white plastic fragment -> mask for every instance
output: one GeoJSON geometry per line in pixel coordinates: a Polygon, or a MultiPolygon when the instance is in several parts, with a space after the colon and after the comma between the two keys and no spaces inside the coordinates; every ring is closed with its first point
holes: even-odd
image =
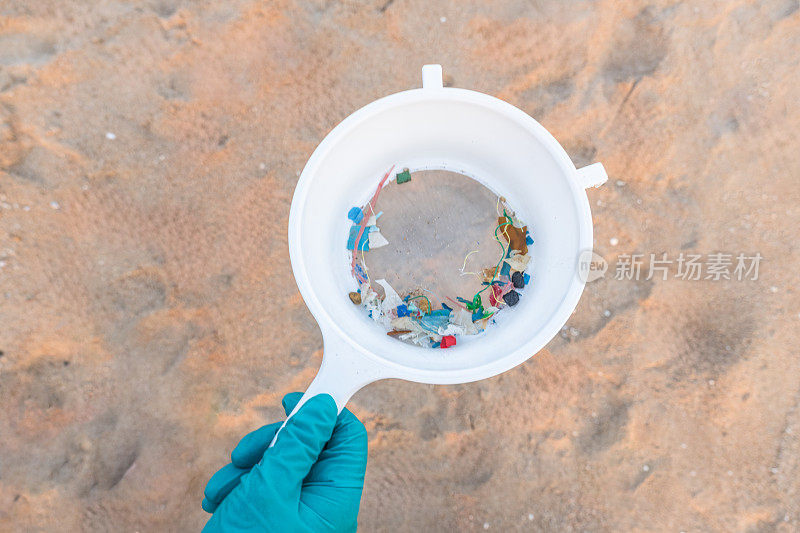
{"type": "Polygon", "coordinates": [[[368,283],[361,283],[361,289],[362,305],[375,322],[381,322],[384,317],[384,314],[381,308],[381,302],[379,296],[373,291],[368,283]]]}
{"type": "Polygon", "coordinates": [[[410,333],[404,334],[399,337],[402,340],[408,340],[423,347],[428,347],[430,340],[437,342],[441,341],[441,337],[435,334],[430,333],[426,331],[422,330],[423,331],[413,331],[410,333]]]}
{"type": "Polygon", "coordinates": [[[369,245],[369,249],[371,250],[379,248],[385,246],[389,244],[388,240],[378,231],[371,231],[368,237],[369,245]]]}
{"type": "Polygon", "coordinates": [[[385,295],[382,306],[383,314],[388,314],[390,310],[394,309],[404,303],[398,294],[385,279],[374,280],[378,284],[384,289],[385,295]]]}
{"type": "Polygon", "coordinates": [[[521,271],[525,270],[530,260],[530,256],[526,254],[525,255],[521,254],[516,251],[512,251],[511,256],[505,259],[505,262],[509,264],[512,270],[521,271]]]}
{"type": "Polygon", "coordinates": [[[441,340],[441,335],[427,331],[421,326],[419,322],[409,317],[400,317],[392,320],[391,325],[392,329],[399,331],[409,331],[409,333],[402,334],[398,338],[402,340],[406,340],[424,347],[429,347],[430,341],[437,342],[441,340]]]}
{"type": "Polygon", "coordinates": [[[470,335],[478,333],[478,329],[472,321],[472,313],[464,309],[453,310],[451,314],[450,319],[451,324],[462,327],[464,331],[464,333],[470,335]]]}
{"type": "Polygon", "coordinates": [[[449,335],[465,335],[465,328],[461,326],[454,324],[450,323],[445,327],[439,327],[438,334],[442,336],[449,335]]]}

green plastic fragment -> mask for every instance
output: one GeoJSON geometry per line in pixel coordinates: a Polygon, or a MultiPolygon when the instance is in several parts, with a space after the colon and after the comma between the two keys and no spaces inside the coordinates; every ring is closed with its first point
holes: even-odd
{"type": "Polygon", "coordinates": [[[482,303],[481,298],[479,294],[476,294],[474,297],[472,302],[467,304],[466,307],[468,310],[473,311],[477,310],[482,307],[482,303]]]}
{"type": "Polygon", "coordinates": [[[400,184],[405,183],[411,180],[411,176],[410,172],[408,168],[404,168],[402,172],[397,173],[396,178],[397,185],[398,184],[400,184]]]}

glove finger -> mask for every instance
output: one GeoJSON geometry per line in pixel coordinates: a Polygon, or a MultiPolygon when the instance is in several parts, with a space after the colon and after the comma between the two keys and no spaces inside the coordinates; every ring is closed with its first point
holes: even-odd
{"type": "Polygon", "coordinates": [[[326,445],[304,481],[300,498],[304,504],[300,508],[300,513],[306,523],[310,525],[312,530],[324,530],[326,524],[320,521],[323,515],[327,521],[332,516],[337,516],[337,531],[357,531],[357,517],[363,488],[367,458],[367,433],[362,423],[349,410],[345,409],[339,415],[330,440],[326,445]]]}
{"type": "Polygon", "coordinates": [[[320,454],[318,460],[312,467],[306,479],[306,483],[332,483],[341,488],[363,488],[367,459],[367,433],[365,427],[352,412],[344,408],[338,417],[330,439],[320,454]]]}
{"type": "Polygon", "coordinates": [[[268,447],[282,423],[278,422],[272,424],[266,425],[244,436],[237,445],[231,452],[231,461],[236,467],[249,469],[261,460],[264,453],[268,447]]]}
{"type": "Polygon", "coordinates": [[[239,483],[242,476],[251,470],[239,468],[232,464],[228,464],[216,472],[209,481],[204,490],[205,499],[211,504],[218,505],[239,483]]]}
{"type": "Polygon", "coordinates": [[[304,394],[300,392],[292,392],[285,395],[282,401],[282,405],[287,416],[295,407],[304,394]]]}
{"type": "MultiPolygon", "coordinates": [[[[275,434],[283,422],[279,422],[264,426],[244,436],[233,450],[231,454],[231,460],[234,465],[240,468],[250,468],[260,461],[264,453],[273,439],[275,434]]],[[[282,401],[282,405],[287,416],[294,408],[302,396],[301,392],[294,392],[286,395],[282,401]]]]}
{"type": "Polygon", "coordinates": [[[261,471],[267,479],[271,480],[276,490],[285,491],[293,495],[299,495],[302,482],[309,472],[313,464],[317,461],[321,451],[330,438],[337,419],[337,407],[332,397],[327,394],[320,394],[309,399],[288,421],[278,437],[275,445],[265,452],[262,462],[252,469],[261,471]]]}
{"type": "Polygon", "coordinates": [[[202,501],[202,508],[205,512],[210,513],[214,513],[218,506],[217,504],[212,503],[206,498],[205,497],[202,501]]]}

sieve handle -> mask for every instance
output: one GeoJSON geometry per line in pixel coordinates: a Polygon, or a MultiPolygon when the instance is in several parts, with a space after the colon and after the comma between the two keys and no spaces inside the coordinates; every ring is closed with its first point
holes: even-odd
{"type": "Polygon", "coordinates": [[[307,401],[314,396],[325,393],[331,395],[337,406],[338,412],[342,411],[349,400],[356,392],[368,384],[380,379],[388,377],[386,370],[374,361],[356,352],[347,342],[342,340],[336,334],[323,334],[323,359],[317,374],[295,407],[289,414],[271,442],[270,447],[274,445],[281,431],[288,421],[300,408],[307,401]]]}

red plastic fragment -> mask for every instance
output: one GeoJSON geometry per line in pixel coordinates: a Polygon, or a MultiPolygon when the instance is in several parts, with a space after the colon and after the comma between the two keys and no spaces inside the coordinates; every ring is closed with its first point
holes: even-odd
{"type": "Polygon", "coordinates": [[[443,336],[441,340],[440,348],[448,348],[456,345],[456,339],[455,337],[451,335],[446,335],[448,336],[443,336]]]}
{"type": "Polygon", "coordinates": [[[497,307],[503,295],[502,288],[495,284],[492,284],[491,289],[489,300],[490,306],[497,307]]]}

